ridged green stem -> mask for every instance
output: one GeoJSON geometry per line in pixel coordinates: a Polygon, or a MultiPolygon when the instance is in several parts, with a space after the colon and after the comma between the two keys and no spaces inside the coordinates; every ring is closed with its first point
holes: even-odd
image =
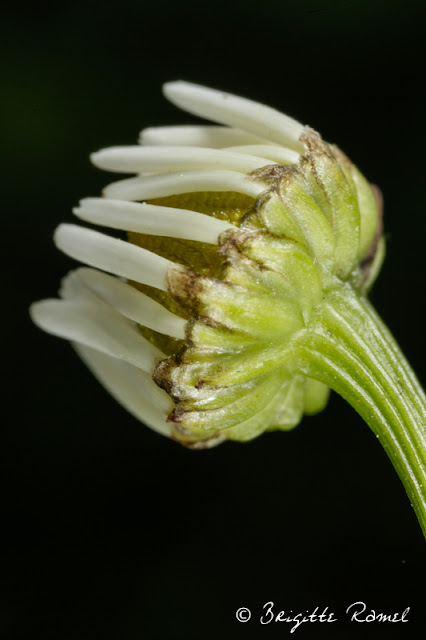
{"type": "Polygon", "coordinates": [[[351,287],[344,285],[328,293],[318,311],[316,320],[312,323],[299,344],[299,361],[302,372],[325,383],[349,402],[367,423],[378,438],[391,460],[403,483],[426,538],[426,397],[419,383],[391,334],[374,311],[368,301],[357,294],[351,287]]]}

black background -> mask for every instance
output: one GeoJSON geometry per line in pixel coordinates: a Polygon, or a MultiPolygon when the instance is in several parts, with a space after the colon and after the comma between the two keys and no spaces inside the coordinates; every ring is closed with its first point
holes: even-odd
{"type": "Polygon", "coordinates": [[[59,221],[71,221],[71,209],[82,196],[95,195],[109,179],[89,165],[88,152],[111,144],[132,144],[142,126],[197,122],[167,103],[161,96],[161,83],[184,78],[268,103],[318,129],[326,139],[337,143],[384,192],[388,257],[371,299],[397,338],[421,380],[426,381],[424,353],[425,122],[424,72],[425,8],[421,1],[277,1],[156,2],[98,2],[13,4],[1,26],[2,60],[1,136],[5,161],[2,184],[3,328],[2,335],[2,533],[0,639],[104,640],[287,637],[288,624],[258,625],[262,604],[273,599],[277,609],[304,611],[327,606],[339,619],[339,623],[303,625],[296,637],[420,637],[425,627],[425,542],[404,490],[377,440],[351,408],[335,395],[322,415],[307,419],[293,432],[266,435],[249,444],[226,444],[207,452],[191,452],[145,428],[121,409],[87,372],[68,344],[38,331],[29,320],[27,309],[31,301],[56,295],[60,278],[74,263],[55,250],[50,236],[59,221]],[[373,609],[392,612],[411,607],[408,625],[350,624],[345,617],[345,607],[359,599],[373,609]],[[237,607],[252,608],[253,620],[243,625],[235,620],[237,607]]]}

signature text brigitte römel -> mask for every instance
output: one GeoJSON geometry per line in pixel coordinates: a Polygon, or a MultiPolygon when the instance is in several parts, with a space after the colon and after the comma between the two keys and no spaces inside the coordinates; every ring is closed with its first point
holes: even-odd
{"type": "MultiPolygon", "coordinates": [[[[303,623],[332,623],[340,620],[328,606],[321,608],[317,606],[312,611],[306,610],[300,612],[291,610],[278,610],[273,601],[268,601],[263,606],[258,621],[263,625],[274,623],[284,622],[290,624],[290,633],[294,633],[303,623]]],[[[408,615],[410,611],[410,606],[401,612],[379,611],[369,607],[363,601],[358,601],[348,605],[345,612],[345,619],[354,623],[402,623],[409,622],[408,615]]],[[[248,622],[252,617],[252,611],[246,607],[241,607],[236,612],[236,617],[239,622],[248,622]]]]}

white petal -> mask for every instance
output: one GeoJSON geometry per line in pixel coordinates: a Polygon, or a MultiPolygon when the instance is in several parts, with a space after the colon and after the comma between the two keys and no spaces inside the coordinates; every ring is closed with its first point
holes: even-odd
{"type": "Polygon", "coordinates": [[[166,273],[169,266],[174,264],[165,258],[125,241],[110,237],[96,231],[74,225],[62,224],[57,229],[54,236],[55,244],[66,254],[89,265],[150,286],[166,291],[166,273]]]}
{"type": "Polygon", "coordinates": [[[267,188],[264,183],[248,180],[245,175],[234,171],[227,171],[211,170],[209,171],[197,171],[155,176],[142,176],[114,182],[106,187],[103,192],[106,198],[129,200],[145,200],[185,193],[210,191],[223,192],[231,191],[247,195],[255,198],[267,188]]]}
{"type": "Polygon", "coordinates": [[[70,273],[62,282],[61,296],[69,299],[71,285],[73,291],[88,291],[93,297],[102,300],[110,305],[120,313],[134,322],[159,332],[180,339],[184,339],[186,320],[177,316],[169,311],[153,299],[117,278],[96,270],[84,267],[70,273]]]}
{"type": "Polygon", "coordinates": [[[266,141],[259,137],[238,129],[228,127],[211,125],[178,125],[176,126],[150,127],[145,129],[140,133],[139,143],[143,145],[165,145],[172,146],[177,145],[218,148],[239,145],[264,144],[266,141]]]}
{"type": "Polygon", "coordinates": [[[272,108],[241,97],[182,81],[177,81],[164,84],[163,93],[171,102],[192,114],[212,120],[219,123],[239,128],[271,141],[301,152],[303,147],[299,140],[305,126],[272,108]]]}
{"type": "Polygon", "coordinates": [[[230,224],[207,215],[186,210],[153,205],[145,203],[141,204],[132,202],[102,198],[88,198],[80,201],[80,207],[73,210],[78,217],[86,221],[105,226],[139,233],[185,239],[216,244],[219,236],[223,231],[234,228],[230,224]]]}
{"type": "Polygon", "coordinates": [[[226,148],[227,151],[237,152],[244,155],[246,153],[252,156],[257,156],[262,157],[282,165],[297,164],[300,159],[300,154],[293,150],[275,145],[245,145],[241,146],[237,146],[226,148]]]}
{"type": "Polygon", "coordinates": [[[99,303],[101,299],[98,295],[85,284],[79,276],[79,270],[74,270],[69,272],[66,276],[62,278],[59,293],[60,297],[65,300],[76,300],[94,303],[99,303]]]}
{"type": "Polygon", "coordinates": [[[174,405],[170,397],[154,383],[151,377],[143,371],[127,363],[80,344],[74,344],[75,349],[85,363],[99,381],[121,405],[135,417],[156,431],[166,436],[171,436],[171,425],[166,420],[174,405]]]}
{"type": "Polygon", "coordinates": [[[159,361],[165,357],[163,353],[142,336],[132,324],[117,312],[103,304],[77,300],[42,300],[33,304],[30,310],[33,322],[46,331],[63,338],[84,344],[114,357],[125,360],[151,374],[159,361]]]}
{"type": "Polygon", "coordinates": [[[91,160],[95,166],[101,169],[123,173],[164,173],[184,171],[211,169],[222,169],[246,173],[264,166],[268,161],[244,154],[235,153],[226,150],[194,147],[162,146],[129,146],[125,147],[114,147],[103,149],[91,155],[91,160]]]}

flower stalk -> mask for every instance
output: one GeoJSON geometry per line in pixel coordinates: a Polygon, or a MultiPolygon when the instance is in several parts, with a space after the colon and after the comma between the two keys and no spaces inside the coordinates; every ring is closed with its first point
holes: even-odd
{"type": "Polygon", "coordinates": [[[393,337],[376,313],[369,302],[350,287],[346,287],[329,292],[318,311],[318,318],[312,322],[305,336],[301,337],[298,369],[305,374],[324,383],[350,403],[377,436],[401,479],[426,537],[426,397],[419,383],[393,337]]]}

